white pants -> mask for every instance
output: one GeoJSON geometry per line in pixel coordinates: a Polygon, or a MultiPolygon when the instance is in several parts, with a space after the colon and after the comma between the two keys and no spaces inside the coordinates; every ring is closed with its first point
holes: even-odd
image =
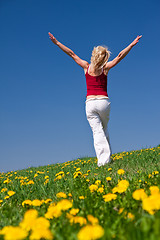
{"type": "Polygon", "coordinates": [[[87,101],[86,102],[86,113],[87,119],[91,127],[93,133],[94,145],[94,146],[98,161],[97,163],[98,167],[99,167],[106,164],[110,162],[110,155],[112,154],[108,131],[107,127],[109,119],[110,111],[110,104],[109,99],[105,98],[101,98],[99,99],[91,99],[87,101]]]}

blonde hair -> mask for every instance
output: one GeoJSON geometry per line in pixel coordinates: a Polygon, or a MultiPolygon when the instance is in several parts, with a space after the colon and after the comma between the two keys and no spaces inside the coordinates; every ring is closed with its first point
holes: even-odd
{"type": "Polygon", "coordinates": [[[94,47],[92,53],[91,59],[91,63],[92,63],[96,70],[101,69],[107,62],[109,58],[111,53],[108,49],[108,47],[104,46],[96,46],[98,47],[94,47]]]}

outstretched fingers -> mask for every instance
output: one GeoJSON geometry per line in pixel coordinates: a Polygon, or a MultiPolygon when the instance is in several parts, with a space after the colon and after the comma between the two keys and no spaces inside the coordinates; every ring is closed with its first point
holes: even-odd
{"type": "Polygon", "coordinates": [[[138,40],[143,36],[141,35],[139,36],[138,34],[137,38],[138,40]]]}

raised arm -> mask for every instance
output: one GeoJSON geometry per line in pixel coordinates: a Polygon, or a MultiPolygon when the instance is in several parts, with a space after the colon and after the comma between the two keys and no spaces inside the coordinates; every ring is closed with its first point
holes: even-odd
{"type": "Polygon", "coordinates": [[[142,36],[137,36],[135,40],[124,49],[118,54],[118,56],[111,61],[107,62],[104,68],[106,69],[104,70],[108,70],[110,69],[119,63],[129,52],[132,48],[134,46],[138,43],[139,39],[143,36],[141,35],[142,36]]]}
{"type": "Polygon", "coordinates": [[[55,45],[56,45],[63,51],[68,55],[73,58],[74,61],[84,69],[86,69],[88,66],[89,65],[87,61],[81,59],[70,49],[61,43],[49,32],[50,33],[48,33],[50,37],[49,37],[55,45]]]}

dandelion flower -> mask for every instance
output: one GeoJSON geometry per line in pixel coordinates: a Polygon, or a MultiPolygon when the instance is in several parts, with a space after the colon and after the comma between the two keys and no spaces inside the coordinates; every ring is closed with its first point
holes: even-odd
{"type": "Polygon", "coordinates": [[[99,225],[87,225],[82,228],[81,229],[78,233],[77,236],[78,240],[95,240],[101,238],[104,234],[104,229],[99,225]]]}
{"type": "Polygon", "coordinates": [[[107,182],[108,181],[111,181],[111,177],[106,177],[107,182]]]}
{"type": "Polygon", "coordinates": [[[159,193],[159,189],[158,186],[150,186],[150,188],[149,188],[152,195],[154,194],[158,194],[159,193]]]}
{"type": "Polygon", "coordinates": [[[110,202],[108,201],[115,200],[117,197],[117,195],[113,193],[109,193],[105,195],[103,195],[103,197],[105,202],[110,202]]]}
{"type": "Polygon", "coordinates": [[[90,191],[93,192],[97,190],[98,188],[99,187],[95,184],[93,184],[89,186],[90,191]]]}
{"type": "Polygon", "coordinates": [[[42,205],[42,201],[37,199],[36,199],[32,201],[32,206],[41,206],[42,205]]]}
{"type": "Polygon", "coordinates": [[[101,180],[96,180],[95,183],[96,184],[98,185],[101,184],[101,180]]]}
{"type": "Polygon", "coordinates": [[[74,224],[79,223],[81,226],[87,223],[87,221],[84,217],[80,216],[76,216],[72,218],[71,217],[70,222],[71,224],[76,223],[74,224]]]}
{"type": "Polygon", "coordinates": [[[126,180],[123,180],[119,181],[119,182],[116,187],[115,186],[112,190],[112,193],[117,193],[115,192],[121,193],[125,192],[127,189],[129,185],[129,182],[126,180]]]}
{"type": "Polygon", "coordinates": [[[32,231],[32,232],[29,238],[31,240],[42,240],[40,239],[52,240],[53,238],[53,236],[50,230],[48,229],[43,228],[41,229],[42,228],[38,229],[40,228],[37,229],[32,231]]]}
{"type": "Polygon", "coordinates": [[[72,197],[72,194],[70,193],[67,194],[69,195],[67,196],[72,197]]]}
{"type": "Polygon", "coordinates": [[[98,224],[99,223],[98,218],[95,217],[89,214],[88,216],[87,214],[87,218],[90,223],[94,225],[94,224],[98,224]]]}
{"type": "Polygon", "coordinates": [[[85,197],[83,196],[79,196],[79,199],[85,199],[85,197]]]}
{"type": "Polygon", "coordinates": [[[79,209],[77,208],[72,208],[69,213],[73,215],[76,215],[79,211],[79,209]]]}
{"type": "Polygon", "coordinates": [[[32,205],[32,201],[27,199],[28,200],[26,200],[22,202],[22,203],[23,208],[25,204],[28,205],[32,205]]]}
{"type": "Polygon", "coordinates": [[[142,200],[146,198],[147,198],[147,194],[145,193],[144,189],[139,189],[135,190],[132,194],[132,197],[136,200],[142,200]]]}
{"type": "Polygon", "coordinates": [[[127,217],[128,219],[133,220],[135,217],[132,213],[128,212],[127,217]]]}
{"type": "Polygon", "coordinates": [[[67,198],[67,196],[64,192],[60,192],[55,195],[59,198],[67,198]]]}
{"type": "Polygon", "coordinates": [[[20,222],[19,226],[27,231],[30,231],[35,223],[36,220],[38,216],[38,212],[34,209],[31,209],[25,212],[23,220],[20,222]]]}
{"type": "Polygon", "coordinates": [[[6,192],[7,190],[7,188],[3,188],[2,187],[1,192],[6,192]]]}
{"type": "Polygon", "coordinates": [[[57,218],[60,216],[61,216],[62,213],[60,208],[56,206],[51,206],[53,205],[49,206],[47,213],[45,214],[45,218],[49,219],[53,219],[54,217],[57,218]]]}
{"type": "Polygon", "coordinates": [[[47,199],[44,201],[47,205],[47,203],[52,202],[52,199],[47,199]]]}
{"type": "Polygon", "coordinates": [[[19,226],[13,227],[15,226],[5,226],[1,231],[0,229],[0,234],[4,235],[4,239],[7,240],[13,240],[11,239],[21,240],[27,237],[28,236],[28,232],[20,227],[19,226]]]}
{"type": "Polygon", "coordinates": [[[100,193],[104,192],[104,188],[103,187],[99,187],[101,188],[98,188],[97,192],[101,192],[100,193]]]}
{"type": "Polygon", "coordinates": [[[8,191],[8,195],[11,196],[12,196],[16,193],[13,191],[8,191]]]}
{"type": "Polygon", "coordinates": [[[71,201],[66,199],[62,199],[62,200],[58,202],[56,206],[62,210],[65,210],[63,211],[67,210],[73,206],[71,205],[73,205],[71,201]]]}
{"type": "Polygon", "coordinates": [[[112,169],[113,168],[108,168],[108,171],[111,171],[112,169]]]}
{"type": "Polygon", "coordinates": [[[120,175],[122,175],[126,172],[122,169],[120,169],[116,172],[120,175]]]}

